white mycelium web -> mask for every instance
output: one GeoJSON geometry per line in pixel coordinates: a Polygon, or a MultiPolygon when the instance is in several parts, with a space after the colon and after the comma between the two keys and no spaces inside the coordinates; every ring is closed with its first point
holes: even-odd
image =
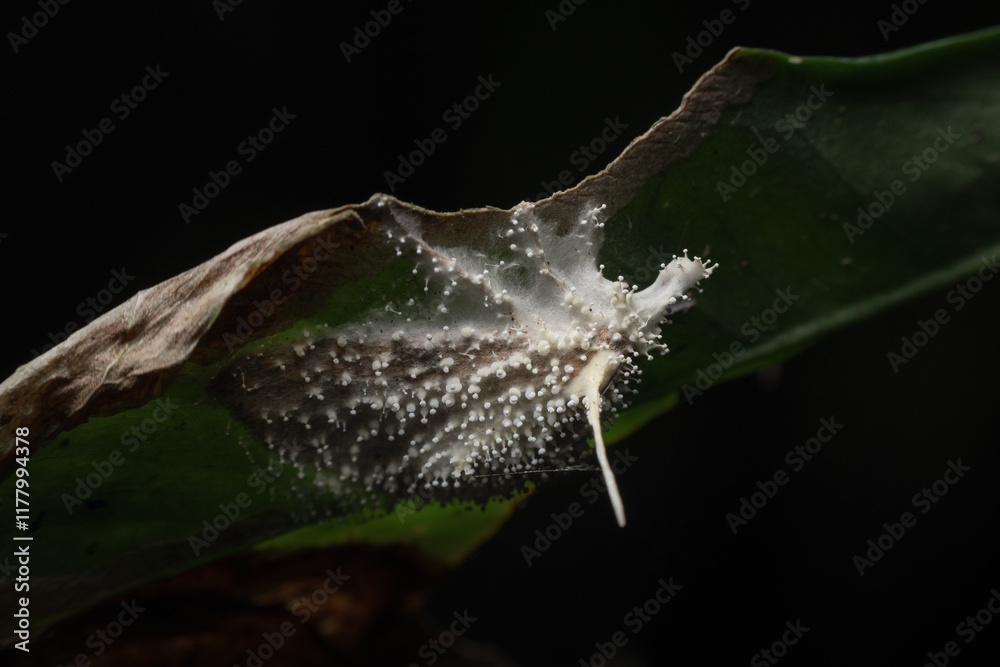
{"type": "Polygon", "coordinates": [[[399,257],[413,262],[413,295],[374,309],[360,323],[309,330],[301,342],[247,357],[234,364],[224,395],[247,424],[285,460],[321,469],[320,481],[333,492],[357,496],[361,489],[373,499],[401,498],[483,484],[482,480],[573,463],[581,452],[580,441],[591,435],[618,523],[625,525],[624,509],[602,439],[602,415],[613,416],[638,379],[637,358],[654,350],[668,351],[659,340],[663,317],[689,304],[687,293],[714,270],[699,258],[676,257],[663,266],[654,283],[641,291],[603,277],[595,259],[603,236],[602,206],[586,210],[568,230],[536,216],[532,204],[520,204],[485,252],[433,245],[425,240],[420,217],[389,200],[376,199],[376,207],[386,214],[380,225],[399,257]]]}

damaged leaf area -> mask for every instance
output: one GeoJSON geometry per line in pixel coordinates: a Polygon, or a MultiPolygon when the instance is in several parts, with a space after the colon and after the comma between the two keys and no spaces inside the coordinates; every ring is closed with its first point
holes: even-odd
{"type": "MultiPolygon", "coordinates": [[[[92,418],[137,407],[162,394],[188,362],[204,367],[226,363],[245,343],[288,331],[327,304],[326,323],[332,326],[369,312],[372,299],[391,300],[376,278],[410,270],[396,263],[395,244],[376,230],[383,214],[372,210],[371,202],[309,213],[238,242],[218,256],[174,278],[143,291],[74,334],[58,346],[19,369],[0,386],[0,460],[12,454],[11,434],[15,424],[31,427],[37,445],[92,418]]],[[[686,159],[711,135],[727,107],[748,104],[757,85],[775,75],[779,62],[762,52],[734,53],[702,77],[673,114],[658,121],[600,173],[535,205],[534,216],[566,226],[596,201],[604,205],[602,219],[611,219],[669,166],[686,159]]],[[[441,246],[476,248],[493,229],[508,225],[512,211],[486,208],[447,213],[433,213],[413,205],[396,202],[421,217],[429,231],[428,243],[438,244],[437,235],[447,236],[441,246]]]]}
{"type": "MultiPolygon", "coordinates": [[[[641,368],[667,349],[659,330],[664,319],[683,310],[712,268],[679,245],[657,263],[658,277],[641,288],[600,263],[610,221],[667,166],[694,153],[730,105],[743,105],[778,66],[771,57],[729,60],[704,76],[675,113],[659,122],[598,175],[563,193],[509,210],[486,208],[439,214],[377,194],[366,203],[310,213],[242,240],[215,258],[138,294],[22,368],[0,386],[0,436],[29,427],[37,538],[48,543],[33,562],[38,622],[52,621],[114,594],[258,545],[274,550],[357,541],[412,545],[436,562],[456,563],[500,526],[524,491],[557,470],[600,467],[619,524],[626,513],[605,452],[603,430],[635,396],[641,368]],[[113,473],[88,483],[94,464],[113,473]],[[233,519],[218,513],[243,501],[233,519]]],[[[0,458],[11,457],[13,437],[1,437],[0,458]]]]}
{"type": "Polygon", "coordinates": [[[371,216],[400,263],[412,267],[410,280],[396,282],[390,292],[398,297],[345,325],[305,328],[299,341],[247,355],[219,374],[211,389],[284,462],[320,470],[316,482],[343,500],[343,512],[362,499],[379,508],[422,492],[446,500],[454,497],[484,500],[483,490],[498,492],[513,474],[575,465],[584,450],[582,439],[593,436],[619,524],[624,525],[624,509],[605,453],[601,419],[623,407],[641,373],[634,359],[668,349],[659,341],[662,318],[690,303],[687,293],[713,272],[700,258],[681,257],[664,264],[655,282],[642,291],[603,276],[596,262],[602,239],[604,205],[586,209],[568,226],[537,217],[532,204],[522,204],[502,223],[479,229],[480,243],[451,245],[447,228],[431,242],[422,217],[379,195],[368,204],[371,216]]]}

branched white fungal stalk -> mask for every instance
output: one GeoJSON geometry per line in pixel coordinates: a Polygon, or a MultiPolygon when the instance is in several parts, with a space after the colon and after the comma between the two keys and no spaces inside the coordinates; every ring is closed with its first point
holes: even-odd
{"type": "Polygon", "coordinates": [[[556,222],[538,219],[531,204],[521,204],[511,213],[510,224],[479,250],[437,246],[427,240],[421,217],[387,199],[375,203],[385,214],[382,225],[399,258],[414,262],[412,285],[399,285],[389,304],[374,307],[362,323],[311,330],[301,343],[237,362],[221,393],[251,428],[286,460],[327,470],[321,482],[344,497],[357,496],[359,485],[372,499],[401,498],[429,490],[455,490],[493,477],[572,464],[580,453],[576,443],[590,431],[618,523],[625,525],[624,508],[603,442],[602,421],[618,411],[641,373],[634,360],[666,346],[660,342],[660,326],[665,316],[689,305],[687,293],[715,269],[699,258],[676,257],[663,267],[653,284],[641,291],[603,277],[595,262],[602,238],[601,206],[586,210],[566,234],[558,235],[556,222]]]}

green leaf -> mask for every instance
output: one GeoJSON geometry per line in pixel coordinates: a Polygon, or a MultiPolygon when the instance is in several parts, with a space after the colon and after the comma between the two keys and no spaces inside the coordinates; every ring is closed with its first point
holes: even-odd
{"type": "MultiPolygon", "coordinates": [[[[741,375],[790,357],[825,333],[980,270],[991,277],[1000,236],[998,230],[1000,154],[990,140],[1000,124],[1000,70],[996,62],[996,29],[882,56],[858,59],[798,58],[752,49],[735,50],[717,72],[731,68],[775,72],[758,86],[749,105],[727,107],[714,131],[701,142],[681,130],[673,135],[681,153],[690,152],[689,141],[700,144],[693,155],[676,159],[662,178],[653,180],[612,219],[629,227],[629,237],[650,239],[649,243],[608,244],[605,256],[610,267],[639,279],[637,267],[650,267],[649,256],[681,246],[708,253],[722,265],[696,306],[679,321],[671,354],[646,366],[646,400],[655,401],[665,392],[682,388],[682,399],[695,400],[709,384],[741,375]],[[732,169],[739,170],[756,156],[746,169],[745,183],[731,191],[718,185],[740,184],[732,169]],[[792,293],[789,306],[780,295],[792,293]]],[[[682,122],[692,95],[673,117],[682,122]]]]}
{"type": "MultiPolygon", "coordinates": [[[[365,491],[331,482],[311,461],[277,463],[232,387],[246,391],[246,369],[269,378],[249,354],[272,360],[340,328],[370,319],[372,305],[391,314],[412,298],[430,306],[445,296],[438,283],[425,295],[411,247],[400,256],[385,231],[405,219],[435,258],[444,247],[483,263],[517,258],[494,242],[510,225],[512,212],[486,208],[441,215],[380,196],[362,204],[308,214],[243,241],[216,258],[131,299],[18,371],[0,387],[0,455],[6,456],[2,497],[14,498],[14,428],[29,428],[31,512],[32,562],[33,619],[43,624],[135,587],[251,547],[286,550],[349,541],[413,544],[441,562],[455,563],[495,530],[512,509],[527,477],[469,483],[446,505],[387,494],[380,514],[365,491]]],[[[713,383],[783,360],[835,328],[977,271],[986,280],[996,271],[999,153],[990,141],[1000,127],[1000,31],[988,31],[871,59],[798,58],[763,50],[737,49],[701,79],[676,113],[654,125],[601,173],[530,208],[544,230],[560,230],[541,246],[550,251],[591,207],[606,204],[605,237],[596,260],[556,256],[554,266],[606,265],[604,273],[649,288],[662,264],[685,248],[720,263],[693,308],[676,313],[663,335],[672,352],[644,363],[641,391],[608,438],[618,438],[679,400],[694,400],[713,383]],[[859,223],[859,207],[872,217],[859,223]]],[[[588,449],[582,441],[559,455],[564,463],[588,449]]],[[[461,307],[454,311],[456,325],[479,315],[461,307]]],[[[514,267],[515,280],[534,285],[531,271],[514,267]]],[[[273,386],[302,394],[302,385],[280,379],[273,386]]],[[[339,457],[353,440],[329,438],[339,457]]],[[[555,304],[540,286],[542,312],[555,304]]],[[[0,538],[11,544],[12,525],[5,522],[0,538]]]]}

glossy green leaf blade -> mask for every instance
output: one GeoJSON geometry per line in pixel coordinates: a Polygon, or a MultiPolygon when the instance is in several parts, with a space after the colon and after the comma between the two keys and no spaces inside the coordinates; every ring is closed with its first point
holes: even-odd
{"type": "MultiPolygon", "coordinates": [[[[641,400],[655,401],[666,392],[682,390],[683,397],[694,401],[709,384],[782,360],[825,333],[931,289],[956,283],[978,271],[988,278],[996,271],[995,254],[1000,248],[1000,74],[996,30],[879,57],[854,60],[801,58],[747,49],[731,53],[730,60],[763,58],[781,63],[773,77],[759,84],[751,104],[727,108],[715,133],[691,155],[657,177],[608,224],[610,237],[625,227],[602,255],[611,270],[620,271],[641,284],[657,256],[686,246],[722,264],[693,308],[665,330],[673,352],[648,364],[641,400]]],[[[953,302],[940,305],[951,313],[964,298],[956,291],[953,302]]]]}

